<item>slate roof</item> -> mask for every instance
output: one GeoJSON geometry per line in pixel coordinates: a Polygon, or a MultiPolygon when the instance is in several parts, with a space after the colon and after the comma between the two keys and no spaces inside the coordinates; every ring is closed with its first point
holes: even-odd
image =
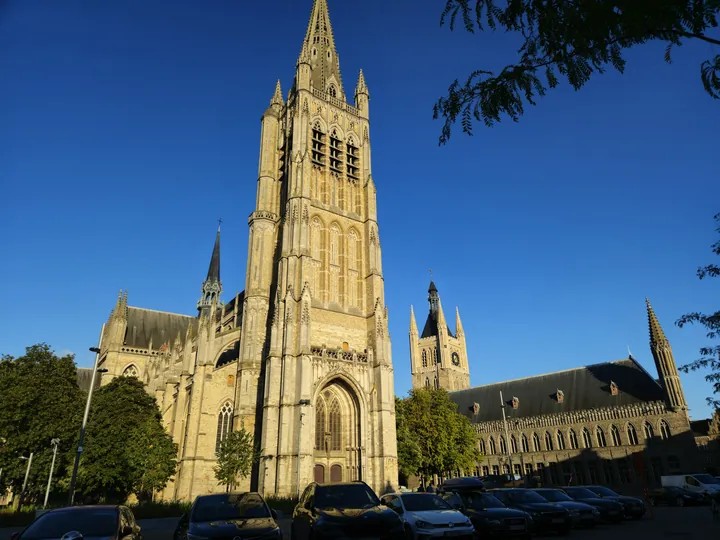
{"type": "Polygon", "coordinates": [[[458,405],[459,412],[466,415],[473,423],[502,420],[500,397],[501,390],[506,404],[505,411],[508,419],[600,408],[616,405],[628,405],[663,400],[663,393],[659,383],[632,358],[586,366],[558,372],[475,387],[450,393],[451,400],[458,405]],[[619,393],[613,397],[610,388],[611,381],[618,385],[619,393]],[[513,397],[518,397],[519,405],[515,410],[511,404],[513,397]],[[557,401],[557,390],[563,391],[562,404],[557,401]],[[473,414],[474,402],[479,404],[479,414],[473,414]]]}
{"type": "MultiPolygon", "coordinates": [[[[91,382],[93,369],[91,368],[76,368],[77,376],[77,382],[80,389],[86,392],[89,391],[90,383],[91,382]]],[[[97,373],[95,380],[95,388],[98,388],[100,386],[101,374],[97,373]]]]}
{"type": "Polygon", "coordinates": [[[213,281],[220,282],[220,229],[218,226],[215,242],[207,275],[207,281],[213,281]]]}
{"type": "MultiPolygon", "coordinates": [[[[432,311],[427,314],[428,316],[420,338],[424,338],[436,336],[440,335],[439,334],[437,321],[432,311]]],[[[450,337],[454,337],[449,327],[447,327],[447,332],[450,337]]]]}
{"type": "Polygon", "coordinates": [[[124,344],[129,347],[148,348],[151,343],[153,350],[159,350],[164,343],[172,343],[176,336],[180,337],[180,342],[184,343],[189,325],[197,325],[197,319],[193,316],[157,311],[129,306],[127,313],[127,326],[124,344]]]}

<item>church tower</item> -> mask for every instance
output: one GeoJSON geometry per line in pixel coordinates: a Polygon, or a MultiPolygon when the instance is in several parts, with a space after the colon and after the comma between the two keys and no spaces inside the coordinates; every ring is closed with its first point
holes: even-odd
{"type": "Polygon", "coordinates": [[[419,336],[414,311],[411,305],[409,340],[410,338],[411,365],[413,388],[443,388],[449,391],[470,388],[469,368],[465,336],[458,309],[456,307],[456,334],[452,334],[447,324],[437,288],[431,280],[428,292],[429,312],[422,332],[419,336]]]}
{"type": "Polygon", "coordinates": [[[202,289],[201,296],[197,304],[199,314],[207,316],[211,313],[213,304],[219,304],[222,291],[222,284],[220,280],[220,224],[218,228],[207,275],[205,280],[202,285],[202,289]]]}
{"type": "Polygon", "coordinates": [[[671,410],[680,411],[688,411],[688,406],[684,396],[678,370],[674,358],[671,346],[662,329],[653,309],[650,304],[648,299],[646,299],[650,336],[650,347],[656,366],[660,383],[664,391],[666,404],[671,410]]]}
{"type": "Polygon", "coordinates": [[[297,63],[294,83],[285,102],[279,82],[261,121],[260,160],[255,211],[249,217],[249,242],[234,425],[253,431],[261,449],[255,488],[266,495],[295,496],[311,481],[363,480],[380,492],[397,483],[393,372],[376,208],[376,188],[372,177],[369,126],[369,90],[361,71],[351,105],[342,82],[338,55],[326,0],[315,0],[297,63]]]}

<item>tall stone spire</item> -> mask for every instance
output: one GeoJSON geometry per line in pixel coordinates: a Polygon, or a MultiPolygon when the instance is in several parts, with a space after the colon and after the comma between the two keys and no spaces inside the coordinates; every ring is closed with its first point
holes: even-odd
{"type": "Polygon", "coordinates": [[[197,307],[200,314],[208,314],[212,305],[218,302],[222,291],[222,286],[220,278],[220,224],[218,224],[218,228],[209,266],[207,276],[202,285],[202,295],[198,302],[197,307]]]}
{"type": "Polygon", "coordinates": [[[418,330],[415,316],[413,307],[411,304],[410,311],[410,327],[409,331],[411,336],[413,336],[417,337],[418,335],[418,330]]]}
{"type": "Polygon", "coordinates": [[[648,299],[646,298],[650,338],[650,345],[661,385],[664,391],[666,402],[669,408],[676,410],[687,410],[688,406],[684,396],[678,371],[670,344],[664,333],[660,324],[648,299]]]}
{"type": "Polygon", "coordinates": [[[464,330],[462,325],[458,307],[456,307],[456,337],[460,338],[465,336],[464,335],[464,330]]]}
{"type": "Polygon", "coordinates": [[[313,87],[323,92],[328,92],[330,96],[345,101],[345,94],[343,89],[338,58],[327,4],[327,0],[314,0],[309,22],[300,57],[299,62],[307,62],[308,58],[312,69],[311,82],[313,87]]]}

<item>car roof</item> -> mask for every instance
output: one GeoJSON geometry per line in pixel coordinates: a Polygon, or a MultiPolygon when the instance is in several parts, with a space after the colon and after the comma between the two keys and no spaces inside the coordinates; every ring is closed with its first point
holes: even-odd
{"type": "Polygon", "coordinates": [[[50,510],[42,515],[49,513],[70,512],[84,511],[91,510],[116,510],[123,507],[122,505],[84,505],[82,506],[76,506],[59,508],[50,510]]]}
{"type": "Polygon", "coordinates": [[[358,485],[362,485],[367,486],[366,482],[360,481],[348,481],[344,482],[321,483],[319,483],[315,484],[319,487],[341,486],[358,485]]]}
{"type": "Polygon", "coordinates": [[[458,488],[462,487],[483,488],[483,481],[477,477],[459,477],[457,478],[452,478],[445,480],[442,484],[443,488],[447,487],[458,488]]]}

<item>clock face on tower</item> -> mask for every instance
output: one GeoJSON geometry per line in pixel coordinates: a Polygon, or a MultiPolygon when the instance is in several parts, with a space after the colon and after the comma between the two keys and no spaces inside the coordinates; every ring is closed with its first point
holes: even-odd
{"type": "Polygon", "coordinates": [[[453,352],[451,356],[452,361],[453,365],[458,366],[459,366],[460,362],[460,360],[459,356],[457,352],[453,352]]]}

